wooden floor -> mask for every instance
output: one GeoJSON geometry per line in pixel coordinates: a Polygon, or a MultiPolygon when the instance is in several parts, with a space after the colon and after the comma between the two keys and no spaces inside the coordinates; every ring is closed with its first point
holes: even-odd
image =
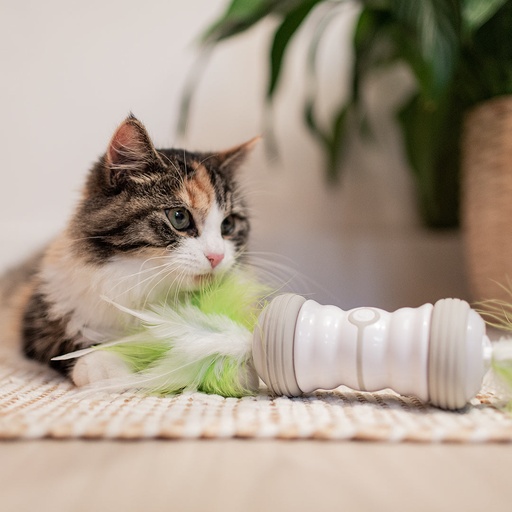
{"type": "Polygon", "coordinates": [[[264,441],[209,441],[164,441],[136,442],[56,441],[8,442],[0,443],[0,508],[1,512],[156,511],[332,511],[426,511],[503,512],[512,510],[512,488],[510,481],[512,445],[438,445],[264,441]]]}

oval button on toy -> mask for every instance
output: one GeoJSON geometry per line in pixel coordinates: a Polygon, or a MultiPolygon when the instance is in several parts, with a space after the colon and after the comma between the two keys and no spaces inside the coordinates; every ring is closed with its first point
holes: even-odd
{"type": "Polygon", "coordinates": [[[374,323],[379,321],[380,315],[378,311],[372,308],[359,308],[349,313],[348,320],[353,324],[359,326],[366,326],[374,323]]]}

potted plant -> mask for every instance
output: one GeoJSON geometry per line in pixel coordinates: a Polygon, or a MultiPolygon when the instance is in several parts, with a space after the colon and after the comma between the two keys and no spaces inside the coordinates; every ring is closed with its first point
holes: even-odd
{"type": "MultiPolygon", "coordinates": [[[[316,10],[321,10],[311,33],[310,47],[307,55],[309,79],[315,79],[315,65],[319,42],[328,23],[337,15],[339,5],[351,1],[360,5],[361,9],[353,33],[354,60],[352,70],[350,95],[340,106],[327,126],[321,124],[315,112],[315,87],[311,88],[304,104],[304,121],[325,151],[327,176],[333,180],[339,175],[344,137],[350,124],[364,125],[364,96],[360,93],[366,77],[375,69],[400,63],[409,69],[415,80],[415,90],[398,108],[396,115],[401,127],[405,151],[416,180],[420,207],[426,224],[432,227],[453,227],[459,223],[461,136],[465,114],[477,104],[494,97],[512,93],[512,0],[231,0],[225,12],[207,29],[202,39],[206,53],[219,43],[246,31],[266,17],[278,18],[278,24],[273,34],[269,60],[269,75],[266,99],[269,104],[273,101],[279,84],[284,60],[291,40],[316,10]]],[[[181,120],[182,128],[186,118],[192,90],[185,91],[181,120]]]]}

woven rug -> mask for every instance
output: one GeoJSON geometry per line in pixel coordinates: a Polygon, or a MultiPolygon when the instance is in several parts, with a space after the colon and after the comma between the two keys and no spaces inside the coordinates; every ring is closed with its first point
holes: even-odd
{"type": "Polygon", "coordinates": [[[441,442],[512,442],[512,418],[496,407],[496,400],[491,390],[481,392],[463,412],[446,412],[425,405],[415,398],[399,396],[390,391],[374,393],[362,393],[343,388],[291,399],[270,397],[263,389],[258,396],[238,399],[195,393],[188,393],[164,398],[138,395],[134,393],[83,395],[68,381],[42,366],[22,359],[0,354],[0,439],[69,438],[109,439],[256,438],[346,440],[441,442]]]}

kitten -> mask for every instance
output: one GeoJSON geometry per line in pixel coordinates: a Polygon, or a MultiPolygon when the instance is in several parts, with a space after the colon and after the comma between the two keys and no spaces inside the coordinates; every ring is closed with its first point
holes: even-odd
{"type": "Polygon", "coordinates": [[[79,205],[64,231],[44,250],[2,279],[1,306],[11,312],[10,330],[18,331],[24,354],[70,376],[76,385],[86,385],[101,379],[123,376],[130,370],[116,354],[99,350],[74,361],[51,361],[53,357],[122,335],[130,325],[127,316],[103,299],[102,295],[129,308],[140,308],[155,298],[197,288],[205,280],[230,270],[243,256],[250,228],[246,205],[236,183],[236,172],[257,139],[220,153],[199,153],[173,149],[155,149],[143,124],[131,115],[116,130],[106,151],[89,173],[79,205]]]}

